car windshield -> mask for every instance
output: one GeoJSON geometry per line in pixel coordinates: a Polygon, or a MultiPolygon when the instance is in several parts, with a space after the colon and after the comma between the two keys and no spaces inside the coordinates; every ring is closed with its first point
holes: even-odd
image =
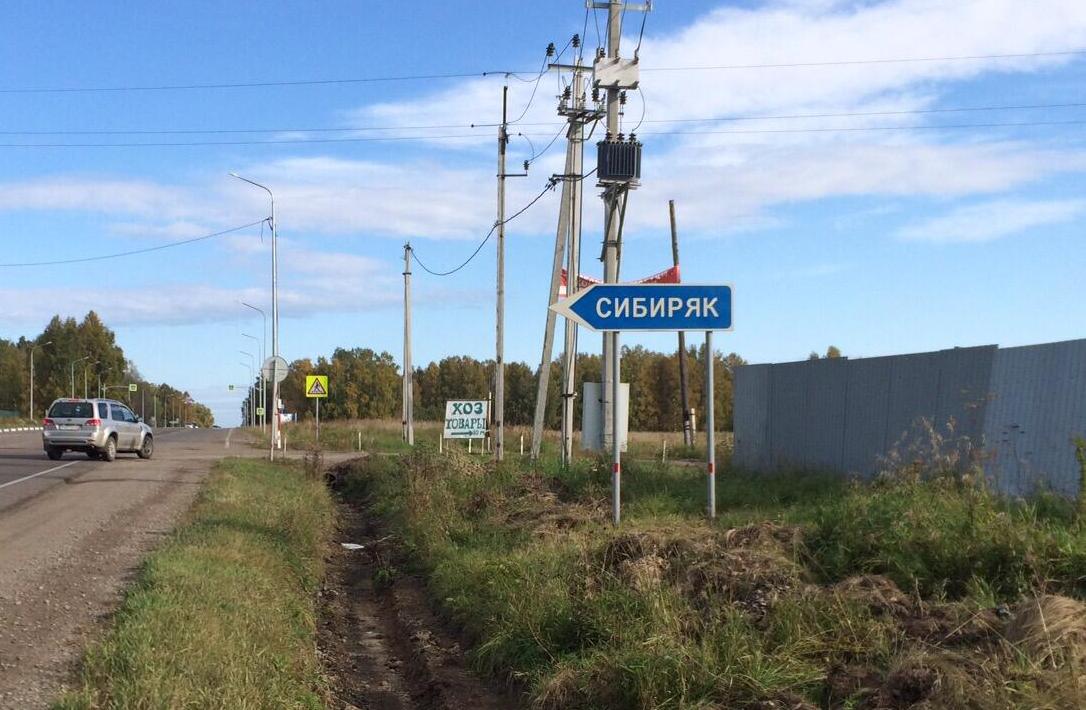
{"type": "Polygon", "coordinates": [[[83,401],[60,401],[54,403],[49,412],[49,417],[70,418],[93,418],[93,407],[91,402],[83,401]]]}

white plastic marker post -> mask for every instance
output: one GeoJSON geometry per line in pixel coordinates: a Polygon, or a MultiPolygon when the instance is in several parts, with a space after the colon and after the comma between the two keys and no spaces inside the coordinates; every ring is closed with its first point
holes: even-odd
{"type": "Polygon", "coordinates": [[[706,331],[706,408],[707,474],[707,493],[708,497],[707,510],[708,515],[711,519],[716,517],[715,459],[715,426],[714,415],[715,411],[714,388],[714,361],[712,345],[712,331],[706,331]]]}
{"type": "Polygon", "coordinates": [[[611,409],[612,419],[613,475],[613,521],[616,526],[621,523],[621,439],[619,426],[620,420],[620,409],[618,405],[621,379],[620,368],[619,331],[611,332],[612,344],[611,349],[613,378],[612,383],[612,401],[613,405],[611,409]]]}

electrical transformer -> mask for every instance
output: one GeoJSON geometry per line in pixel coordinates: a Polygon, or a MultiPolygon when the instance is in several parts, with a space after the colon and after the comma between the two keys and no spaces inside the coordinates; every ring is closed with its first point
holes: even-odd
{"type": "Polygon", "coordinates": [[[630,139],[625,141],[620,133],[618,138],[609,137],[597,143],[598,155],[598,179],[600,183],[621,183],[636,184],[640,182],[641,170],[642,143],[637,140],[635,136],[631,134],[630,139]]]}

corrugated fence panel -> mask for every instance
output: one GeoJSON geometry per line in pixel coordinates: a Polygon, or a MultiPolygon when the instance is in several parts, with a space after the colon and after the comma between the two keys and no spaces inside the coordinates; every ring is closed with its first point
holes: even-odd
{"type": "Polygon", "coordinates": [[[978,446],[983,439],[985,414],[990,396],[991,374],[997,347],[987,346],[953,349],[940,352],[939,392],[934,417],[935,422],[943,432],[952,418],[955,422],[954,435],[967,438],[978,446]]]}
{"type": "Polygon", "coordinates": [[[735,374],[734,393],[734,442],[733,461],[736,466],[751,470],[766,468],[769,464],[767,453],[768,417],[770,364],[738,367],[735,374]]]}
{"type": "Polygon", "coordinates": [[[889,403],[887,411],[887,428],[885,433],[886,453],[906,445],[916,435],[918,420],[924,418],[932,419],[936,410],[939,386],[940,352],[899,356],[895,357],[892,370],[889,403]]]}
{"type": "Polygon", "coordinates": [[[809,466],[829,470],[838,470],[842,467],[844,432],[846,421],[846,404],[848,396],[848,360],[840,358],[811,361],[803,365],[808,385],[804,453],[803,462],[809,466]]]}
{"type": "Polygon", "coordinates": [[[770,420],[769,439],[770,453],[769,464],[773,467],[783,467],[793,465],[803,465],[806,461],[806,432],[808,423],[807,390],[807,363],[786,363],[773,365],[770,377],[770,420]]]}
{"type": "Polygon", "coordinates": [[[1068,496],[1076,496],[1078,488],[1078,468],[1074,453],[1073,439],[1086,433],[1086,340],[999,350],[996,356],[992,380],[993,399],[990,404],[985,429],[985,441],[991,457],[987,470],[1002,491],[1017,495],[1028,495],[1043,487],[1068,496]]]}
{"type": "Polygon", "coordinates": [[[949,418],[956,420],[955,434],[983,444],[988,455],[986,471],[998,490],[1025,496],[1043,487],[1071,497],[1078,492],[1079,473],[1072,440],[1086,434],[1086,340],[1073,341],[999,350],[992,346],[860,360],[826,360],[744,367],[737,372],[735,393],[736,463],[753,470],[802,465],[870,476],[892,449],[916,436],[919,417],[931,419],[945,436],[949,418]]]}
{"type": "Polygon", "coordinates": [[[887,451],[886,434],[894,357],[881,357],[848,361],[848,390],[845,429],[843,433],[843,457],[841,469],[845,473],[872,476],[877,470],[878,459],[887,451]]]}

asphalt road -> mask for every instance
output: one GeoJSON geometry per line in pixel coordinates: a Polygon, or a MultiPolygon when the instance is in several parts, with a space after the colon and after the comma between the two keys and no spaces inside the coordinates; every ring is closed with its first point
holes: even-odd
{"type": "Polygon", "coordinates": [[[85,643],[98,637],[141,560],[174,526],[190,505],[215,460],[231,455],[260,455],[247,445],[231,441],[233,430],[172,430],[157,433],[155,457],[144,462],[132,454],[120,454],[113,463],[89,460],[84,454],[67,453],[61,461],[49,461],[42,450],[40,432],[0,433],[0,708],[44,708],[71,679],[85,643]]]}

